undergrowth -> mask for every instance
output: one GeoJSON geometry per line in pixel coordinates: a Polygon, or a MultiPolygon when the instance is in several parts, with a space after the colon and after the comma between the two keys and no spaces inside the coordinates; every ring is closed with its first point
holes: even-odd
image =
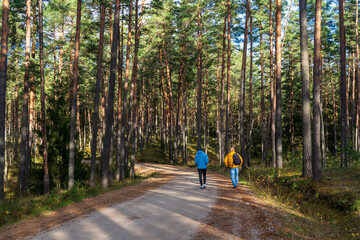
{"type": "Polygon", "coordinates": [[[306,238],[337,239],[360,239],[360,175],[358,170],[354,169],[341,169],[337,168],[327,169],[323,170],[323,179],[320,181],[314,181],[310,178],[305,178],[301,177],[301,169],[293,168],[278,169],[258,167],[241,170],[240,178],[250,184],[255,190],[257,194],[261,195],[267,199],[272,199],[274,206],[283,212],[288,213],[284,217],[287,223],[287,227],[292,229],[291,233],[288,237],[301,239],[306,238]]]}

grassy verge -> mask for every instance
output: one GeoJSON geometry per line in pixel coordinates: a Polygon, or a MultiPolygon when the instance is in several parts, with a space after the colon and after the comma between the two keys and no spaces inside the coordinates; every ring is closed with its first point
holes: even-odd
{"type": "Polygon", "coordinates": [[[29,195],[23,198],[7,199],[0,204],[0,227],[23,220],[31,216],[35,216],[47,212],[52,211],[58,208],[63,207],[75,202],[81,201],[81,200],[127,186],[139,183],[150,177],[153,177],[158,173],[154,172],[152,174],[145,176],[136,176],[135,179],[128,179],[123,183],[114,183],[107,189],[103,189],[98,186],[93,189],[86,185],[76,185],[73,189],[69,190],[55,189],[50,194],[43,196],[39,196],[29,195]]]}
{"type": "Polygon", "coordinates": [[[265,199],[283,214],[284,223],[288,233],[288,237],[295,239],[305,239],[309,238],[324,239],[360,239],[360,175],[358,170],[341,169],[335,168],[323,170],[323,180],[315,182],[308,178],[301,178],[301,170],[290,168],[280,169],[262,168],[258,167],[240,171],[240,175],[241,179],[252,187],[257,194],[265,199]]]}

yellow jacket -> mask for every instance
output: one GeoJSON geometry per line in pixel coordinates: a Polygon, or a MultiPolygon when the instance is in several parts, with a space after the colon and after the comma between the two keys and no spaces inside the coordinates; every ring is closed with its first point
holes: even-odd
{"type": "Polygon", "coordinates": [[[233,162],[233,156],[235,153],[235,151],[231,151],[233,152],[228,153],[225,158],[224,162],[227,167],[230,168],[234,168],[241,167],[241,166],[243,162],[243,160],[241,156],[240,157],[240,153],[239,156],[241,160],[241,164],[239,165],[234,165],[233,162]]]}

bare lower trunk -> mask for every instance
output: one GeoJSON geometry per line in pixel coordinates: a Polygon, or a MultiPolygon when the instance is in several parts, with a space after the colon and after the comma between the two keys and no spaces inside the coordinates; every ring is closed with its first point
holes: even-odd
{"type": "Polygon", "coordinates": [[[314,45],[314,58],[313,83],[314,81],[313,88],[313,137],[312,141],[313,143],[312,147],[313,161],[312,160],[313,166],[313,180],[321,180],[321,151],[320,132],[321,128],[320,117],[320,96],[321,92],[320,88],[321,78],[320,80],[321,74],[321,55],[320,57],[321,51],[321,0],[316,0],[315,28],[314,45]]]}
{"type": "MultiPolygon", "coordinates": [[[[127,163],[126,152],[126,146],[125,142],[126,138],[126,133],[128,117],[127,118],[128,105],[127,101],[129,76],[130,56],[131,37],[132,17],[132,13],[133,5],[131,0],[130,2],[129,14],[128,33],[128,34],[126,56],[125,77],[124,88],[122,112],[121,134],[121,140],[120,167],[122,172],[124,168],[125,168],[127,163]]],[[[121,175],[119,180],[123,181],[125,179],[121,179],[121,175]]]]}
{"type": "Polygon", "coordinates": [[[231,31],[230,27],[231,27],[230,0],[227,0],[227,31],[228,29],[227,36],[227,41],[228,39],[227,48],[227,77],[226,98],[226,110],[225,139],[225,151],[228,151],[229,147],[229,140],[230,134],[229,130],[230,126],[230,81],[231,74],[230,70],[231,62],[230,56],[231,58],[231,31]]]}
{"type": "Polygon", "coordinates": [[[80,34],[81,12],[81,0],[77,0],[77,14],[76,27],[75,44],[74,67],[73,85],[72,90],[72,95],[71,102],[72,100],[71,109],[70,134],[69,155],[69,170],[68,185],[68,189],[73,188],[74,184],[74,165],[76,150],[75,141],[76,129],[77,105],[77,97],[78,99],[77,93],[78,89],[79,61],[80,39],[80,34]]]}
{"type": "Polygon", "coordinates": [[[243,165],[246,169],[247,165],[247,159],[245,145],[245,125],[244,120],[245,116],[245,111],[244,107],[245,103],[245,84],[246,78],[245,80],[246,72],[246,61],[247,51],[248,31],[249,27],[250,9],[250,0],[247,0],[246,9],[245,31],[244,36],[243,50],[242,63],[241,77],[240,104],[240,139],[241,155],[243,159],[243,165]]]}
{"type": "MultiPolygon", "coordinates": [[[[103,148],[102,163],[101,186],[103,188],[107,188],[109,183],[109,172],[111,167],[113,152],[113,136],[114,110],[115,80],[116,76],[117,56],[117,52],[119,33],[119,24],[120,4],[120,0],[117,0],[115,8],[114,25],[113,37],[111,47],[111,54],[110,75],[108,91],[108,96],[106,108],[105,112],[106,116],[105,115],[106,121],[105,134],[103,138],[103,148]]],[[[110,178],[112,177],[110,173],[110,178]]]]}
{"type": "Polygon", "coordinates": [[[356,38],[356,61],[355,59],[356,72],[357,92],[357,97],[356,95],[357,100],[356,126],[356,137],[355,135],[356,141],[356,147],[359,152],[360,148],[359,146],[360,144],[360,132],[359,134],[360,128],[360,82],[359,71],[360,73],[359,62],[359,44],[358,29],[359,17],[358,19],[359,14],[358,10],[359,6],[358,0],[356,0],[356,5],[355,3],[356,9],[356,14],[355,12],[356,20],[355,22],[356,26],[355,30],[356,32],[355,36],[356,38]]]}
{"type": "Polygon", "coordinates": [[[281,46],[281,0],[276,0],[276,42],[275,46],[276,52],[276,70],[275,74],[276,84],[276,167],[281,169],[283,165],[282,146],[282,108],[281,79],[281,55],[282,51],[281,46]]]}
{"type": "Polygon", "coordinates": [[[42,0],[39,0],[39,48],[40,70],[41,92],[41,127],[42,133],[43,155],[43,166],[44,170],[43,187],[43,192],[44,194],[48,194],[50,190],[49,183],[49,178],[48,159],[47,138],[46,115],[46,104],[45,91],[44,65],[44,60],[43,37],[43,11],[42,0]]]}
{"type": "Polygon", "coordinates": [[[225,61],[226,43],[225,39],[226,29],[226,15],[224,16],[223,35],[222,34],[223,42],[222,60],[221,75],[221,83],[220,102],[220,134],[219,138],[220,152],[220,165],[224,167],[224,154],[225,156],[223,139],[224,133],[224,127],[223,129],[224,121],[224,90],[225,82],[225,61]]]}
{"type": "Polygon", "coordinates": [[[273,34],[272,17],[273,19],[272,12],[272,0],[269,0],[269,23],[270,53],[270,88],[271,114],[271,136],[272,156],[272,167],[276,168],[276,152],[275,133],[276,114],[275,110],[276,100],[275,89],[276,85],[274,84],[273,71],[273,34]]]}
{"type": "Polygon", "coordinates": [[[22,122],[21,139],[20,164],[18,178],[18,191],[20,196],[24,195],[27,189],[26,183],[27,181],[26,179],[27,163],[29,163],[28,157],[27,150],[29,146],[28,144],[29,138],[28,107],[29,95],[28,90],[29,92],[29,78],[30,74],[29,70],[30,66],[30,29],[31,7],[31,0],[27,0],[26,5],[26,29],[25,64],[24,88],[23,97],[23,107],[22,122]]]}
{"type": "Polygon", "coordinates": [[[201,115],[202,109],[201,110],[202,92],[202,68],[201,64],[202,46],[202,21],[201,16],[200,1],[198,0],[198,10],[197,41],[197,119],[197,123],[196,127],[197,131],[197,147],[201,146],[202,133],[201,128],[201,123],[202,119],[201,115]]]}
{"type": "Polygon", "coordinates": [[[308,45],[307,22],[307,13],[306,9],[307,5],[307,0],[300,0],[299,4],[300,6],[300,13],[299,11],[300,19],[300,34],[301,42],[300,40],[301,54],[301,70],[302,92],[302,104],[303,126],[303,134],[302,132],[303,140],[303,176],[308,177],[312,176],[312,152],[311,129],[311,109],[310,96],[309,63],[308,45]]]}
{"type": "Polygon", "coordinates": [[[253,119],[253,111],[252,92],[253,82],[252,78],[253,64],[253,41],[252,28],[253,30],[252,21],[252,16],[250,16],[250,66],[249,89],[249,123],[248,142],[247,154],[248,153],[247,161],[249,168],[251,165],[251,157],[252,139],[253,119]]]}
{"type": "Polygon", "coordinates": [[[4,200],[5,195],[4,190],[4,168],[6,164],[6,158],[5,154],[6,148],[6,128],[5,130],[6,122],[5,114],[6,104],[6,93],[7,71],[7,66],[8,44],[8,34],[9,28],[8,24],[9,20],[9,0],[3,0],[2,11],[2,24],[1,45],[0,68],[0,202],[4,200]]]}
{"type": "Polygon", "coordinates": [[[265,166],[268,166],[267,156],[268,154],[267,133],[266,128],[266,117],[265,108],[264,79],[264,73],[263,54],[262,44],[263,42],[263,33],[261,32],[262,28],[262,25],[260,24],[260,54],[261,74],[261,120],[262,140],[262,161],[264,162],[265,166]]]}
{"type": "Polygon", "coordinates": [[[345,33],[344,20],[344,0],[339,0],[339,13],[340,47],[340,91],[341,109],[340,107],[341,115],[341,167],[347,166],[346,157],[347,133],[347,100],[346,95],[347,97],[346,84],[346,43],[345,33]]]}
{"type": "Polygon", "coordinates": [[[334,133],[334,153],[335,159],[337,156],[337,109],[336,104],[335,91],[336,93],[335,87],[333,83],[332,73],[332,69],[330,69],[330,76],[332,92],[333,108],[333,115],[334,133]]]}

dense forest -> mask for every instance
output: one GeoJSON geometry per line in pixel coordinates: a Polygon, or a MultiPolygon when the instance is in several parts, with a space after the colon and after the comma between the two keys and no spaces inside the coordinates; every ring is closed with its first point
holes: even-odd
{"type": "Polygon", "coordinates": [[[244,159],[244,169],[260,163],[264,166],[278,169],[288,166],[302,166],[303,177],[312,177],[314,181],[322,179],[322,169],[334,167],[358,167],[360,157],[360,98],[358,16],[358,0],[337,1],[305,0],[251,0],[244,1],[216,0],[113,0],[3,0],[0,69],[0,201],[13,195],[22,196],[29,192],[46,194],[55,188],[71,189],[77,184],[99,185],[105,189],[114,181],[120,182],[135,176],[134,168],[138,153],[149,147],[159,147],[170,164],[186,164],[194,158],[189,154],[189,143],[193,141],[207,151],[211,144],[215,147],[218,165],[224,166],[224,156],[233,145],[244,159]]]}

